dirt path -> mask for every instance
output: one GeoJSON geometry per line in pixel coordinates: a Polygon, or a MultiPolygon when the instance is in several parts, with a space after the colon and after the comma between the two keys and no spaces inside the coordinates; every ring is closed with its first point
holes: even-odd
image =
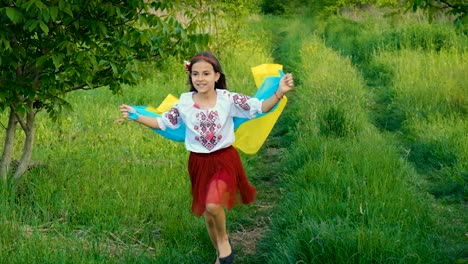
{"type": "Polygon", "coordinates": [[[238,224],[237,228],[231,231],[230,236],[236,251],[240,253],[236,255],[236,263],[248,264],[249,263],[257,263],[258,255],[262,253],[256,248],[258,244],[269,230],[269,226],[272,220],[271,216],[272,210],[279,199],[278,188],[275,183],[279,173],[277,166],[280,152],[278,149],[269,147],[267,142],[264,150],[259,157],[261,161],[255,169],[255,174],[262,174],[261,180],[256,180],[257,190],[258,192],[256,201],[251,205],[254,209],[252,214],[246,220],[247,224],[238,224]]]}
{"type": "MultiPolygon", "coordinates": [[[[284,153],[283,149],[288,149],[292,142],[288,135],[289,130],[293,129],[294,123],[292,121],[294,114],[291,106],[294,104],[294,90],[292,94],[288,94],[288,105],[283,112],[261,150],[257,155],[258,159],[253,170],[253,174],[257,175],[255,184],[257,188],[257,200],[250,206],[254,207],[253,212],[245,222],[249,224],[244,225],[240,224],[235,230],[231,230],[230,236],[234,245],[234,249],[240,253],[236,255],[236,263],[246,264],[261,263],[261,255],[267,253],[258,248],[258,245],[269,230],[272,219],[273,210],[275,206],[281,198],[280,190],[277,185],[278,177],[282,176],[284,171],[280,164],[284,153]]],[[[292,24],[287,21],[278,22],[270,24],[271,28],[273,40],[272,55],[276,63],[283,65],[283,71],[294,73],[294,69],[300,61],[300,55],[296,52],[291,52],[291,49],[298,50],[302,42],[295,37],[289,35],[291,31],[287,28],[292,24]]],[[[295,75],[295,86],[300,85],[300,81],[295,75]]]]}

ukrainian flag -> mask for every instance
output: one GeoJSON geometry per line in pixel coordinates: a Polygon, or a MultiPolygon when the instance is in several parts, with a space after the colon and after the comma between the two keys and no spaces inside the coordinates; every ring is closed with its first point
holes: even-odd
{"type": "MultiPolygon", "coordinates": [[[[285,95],[282,100],[269,112],[260,114],[256,117],[252,119],[240,118],[234,118],[235,134],[236,139],[234,146],[238,149],[247,154],[256,154],[265,141],[275,124],[287,103],[287,98],[285,95]]],[[[258,91],[252,96],[261,100],[271,97],[278,88],[280,79],[284,74],[282,71],[282,65],[276,64],[263,64],[252,68],[252,72],[258,91]]],[[[169,110],[178,100],[175,96],[169,94],[160,105],[156,108],[149,106],[133,106],[138,113],[145,116],[158,117],[163,113],[169,110]]],[[[166,138],[174,141],[183,142],[185,138],[185,125],[183,124],[177,129],[168,129],[164,130],[152,129],[157,133],[166,138]]]]}

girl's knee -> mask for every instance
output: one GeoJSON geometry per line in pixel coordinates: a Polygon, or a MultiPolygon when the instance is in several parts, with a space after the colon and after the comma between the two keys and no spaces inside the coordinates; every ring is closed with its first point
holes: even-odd
{"type": "Polygon", "coordinates": [[[214,204],[211,203],[207,204],[206,203],[205,209],[207,214],[212,215],[216,215],[224,208],[220,205],[218,204],[214,204]]]}

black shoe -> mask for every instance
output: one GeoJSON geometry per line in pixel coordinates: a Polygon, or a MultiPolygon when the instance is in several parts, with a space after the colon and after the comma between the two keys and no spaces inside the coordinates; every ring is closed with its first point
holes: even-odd
{"type": "Polygon", "coordinates": [[[220,264],[232,264],[234,261],[234,250],[231,243],[230,239],[229,238],[229,243],[231,247],[231,254],[225,257],[221,258],[219,258],[219,260],[220,264]]]}
{"type": "Polygon", "coordinates": [[[230,255],[226,257],[220,258],[219,259],[220,264],[232,264],[234,261],[234,254],[232,251],[230,255]]]}

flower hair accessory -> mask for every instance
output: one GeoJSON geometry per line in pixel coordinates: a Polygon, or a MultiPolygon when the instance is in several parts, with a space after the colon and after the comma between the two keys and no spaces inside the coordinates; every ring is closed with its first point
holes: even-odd
{"type": "Polygon", "coordinates": [[[190,61],[184,61],[185,69],[187,73],[190,72],[191,66],[191,65],[190,61]]]}

